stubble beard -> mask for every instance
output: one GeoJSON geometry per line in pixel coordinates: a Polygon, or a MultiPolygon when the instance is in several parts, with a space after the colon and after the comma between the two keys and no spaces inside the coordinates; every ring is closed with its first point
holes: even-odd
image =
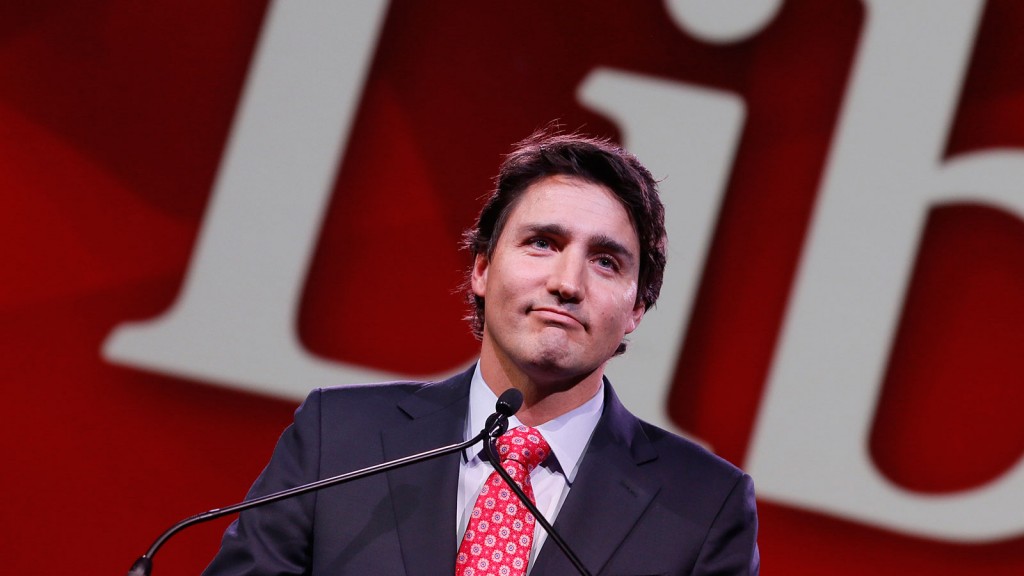
{"type": "Polygon", "coordinates": [[[561,327],[546,327],[526,344],[530,349],[528,354],[531,376],[536,383],[546,385],[551,392],[567,390],[591,374],[598,367],[588,367],[583,360],[583,350],[579,350],[579,345],[572,340],[572,336],[561,327]]]}

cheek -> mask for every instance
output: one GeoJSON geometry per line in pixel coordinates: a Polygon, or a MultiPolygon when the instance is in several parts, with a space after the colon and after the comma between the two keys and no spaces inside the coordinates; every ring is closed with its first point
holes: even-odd
{"type": "Polygon", "coordinates": [[[507,264],[502,270],[501,280],[495,283],[501,287],[492,285],[492,289],[501,289],[506,295],[515,296],[530,292],[544,286],[551,272],[548,262],[538,258],[523,258],[507,264]]]}
{"type": "Polygon", "coordinates": [[[634,281],[622,293],[622,303],[628,305],[631,310],[635,306],[637,294],[637,285],[634,281]]]}
{"type": "Polygon", "coordinates": [[[504,271],[497,269],[491,269],[490,281],[486,283],[486,295],[489,307],[492,306],[497,309],[503,309],[512,307],[514,301],[522,298],[524,281],[521,275],[505,273],[496,273],[504,271]]]}
{"type": "Polygon", "coordinates": [[[616,308],[617,315],[616,320],[619,324],[624,332],[628,334],[636,329],[638,323],[636,312],[636,299],[637,291],[636,284],[632,283],[628,288],[620,291],[612,303],[616,308]]]}

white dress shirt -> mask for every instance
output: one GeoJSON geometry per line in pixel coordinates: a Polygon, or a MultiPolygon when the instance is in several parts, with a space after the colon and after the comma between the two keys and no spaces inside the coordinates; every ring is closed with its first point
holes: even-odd
{"type": "MultiPolygon", "coordinates": [[[[603,410],[603,385],[599,392],[582,405],[571,411],[536,427],[547,441],[553,453],[533,471],[530,476],[538,509],[550,523],[554,524],[556,516],[573,484],[580,462],[603,410]]],[[[464,452],[460,470],[457,505],[457,544],[461,542],[478,495],[493,469],[482,457],[482,444],[477,444],[464,452]]],[[[478,362],[472,378],[465,434],[467,441],[483,429],[487,417],[493,413],[497,397],[483,380],[478,362]]],[[[538,522],[535,530],[529,565],[532,570],[536,556],[548,536],[538,522]]],[[[508,423],[510,428],[521,425],[513,415],[508,423]]]]}

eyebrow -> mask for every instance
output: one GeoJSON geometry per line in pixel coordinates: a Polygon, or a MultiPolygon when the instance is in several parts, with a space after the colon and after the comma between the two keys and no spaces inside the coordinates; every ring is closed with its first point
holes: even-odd
{"type": "MultiPolygon", "coordinates": [[[[636,260],[636,256],[624,245],[615,239],[603,234],[600,234],[589,239],[588,243],[598,248],[602,251],[607,252],[631,263],[636,260]]],[[[548,235],[565,238],[573,236],[569,229],[562,225],[553,223],[551,224],[537,224],[527,225],[523,227],[523,232],[529,234],[537,234],[548,235]]]]}

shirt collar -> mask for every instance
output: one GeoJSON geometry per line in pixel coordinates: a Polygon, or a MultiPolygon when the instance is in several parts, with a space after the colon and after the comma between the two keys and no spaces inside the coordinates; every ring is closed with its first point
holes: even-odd
{"type": "MultiPolygon", "coordinates": [[[[548,442],[557,462],[554,467],[564,474],[567,482],[571,485],[590,439],[603,411],[604,393],[603,384],[601,390],[581,406],[536,427],[548,442]]],[[[469,409],[465,434],[466,439],[473,437],[484,427],[487,417],[493,413],[497,397],[484,381],[478,362],[474,370],[470,388],[469,409]]],[[[482,445],[478,443],[466,451],[464,455],[466,462],[480,457],[482,445]]],[[[513,415],[509,420],[509,426],[514,427],[522,424],[513,415]]]]}

